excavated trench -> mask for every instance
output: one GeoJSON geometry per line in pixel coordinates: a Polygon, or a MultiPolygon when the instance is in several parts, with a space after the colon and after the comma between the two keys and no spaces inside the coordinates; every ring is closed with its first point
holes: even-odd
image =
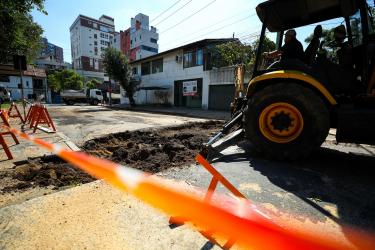
{"type": "MultiPolygon", "coordinates": [[[[189,165],[195,162],[194,158],[199,151],[202,144],[206,142],[212,135],[221,129],[223,122],[217,121],[210,121],[205,123],[192,123],[176,127],[171,127],[141,131],[128,131],[114,134],[87,141],[82,148],[84,152],[144,171],[152,173],[156,173],[172,167],[181,167],[189,165]]],[[[48,187],[57,190],[64,187],[77,185],[90,182],[94,180],[94,178],[67,163],[55,156],[47,156],[28,160],[17,164],[14,168],[0,173],[0,189],[2,193],[19,192],[38,187],[48,187]]]]}

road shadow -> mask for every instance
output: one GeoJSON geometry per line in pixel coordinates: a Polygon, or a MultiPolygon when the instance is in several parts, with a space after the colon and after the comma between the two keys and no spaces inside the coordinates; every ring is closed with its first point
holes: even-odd
{"type": "Polygon", "coordinates": [[[88,113],[103,112],[112,112],[112,110],[110,109],[104,108],[106,107],[102,107],[100,108],[84,109],[77,110],[74,112],[81,113],[88,113]]]}
{"type": "MultiPolygon", "coordinates": [[[[251,145],[245,143],[240,145],[244,152],[220,157],[216,162],[237,162],[249,161],[249,167],[258,172],[265,177],[273,184],[286,191],[293,194],[314,210],[318,218],[308,218],[315,222],[324,222],[327,216],[343,227],[342,231],[352,243],[358,245],[352,231],[353,228],[360,231],[371,232],[375,232],[375,156],[352,153],[348,153],[337,150],[326,148],[321,148],[312,154],[309,158],[299,162],[285,163],[277,162],[264,159],[256,155],[251,145]],[[326,205],[335,205],[337,211],[328,210],[326,205]]],[[[297,214],[296,219],[304,220],[303,215],[300,219],[297,214]]]]}

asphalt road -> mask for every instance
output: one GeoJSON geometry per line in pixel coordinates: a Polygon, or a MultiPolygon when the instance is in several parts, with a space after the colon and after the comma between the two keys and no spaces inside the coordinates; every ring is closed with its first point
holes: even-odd
{"type": "MultiPolygon", "coordinates": [[[[255,155],[251,144],[244,142],[237,146],[233,146],[222,152],[223,156],[213,161],[214,166],[248,198],[276,220],[292,223],[297,227],[319,231],[355,244],[351,237],[351,229],[370,231],[375,231],[375,147],[351,144],[335,144],[331,135],[323,146],[306,160],[293,163],[283,163],[265,160],[255,155]]],[[[160,218],[150,211],[143,218],[138,211],[143,211],[143,205],[126,200],[122,201],[117,191],[88,184],[77,188],[32,200],[20,205],[3,209],[4,221],[8,221],[5,228],[23,232],[22,236],[14,233],[7,234],[7,242],[30,246],[51,246],[60,242],[65,247],[76,241],[80,247],[89,246],[96,248],[106,246],[110,242],[118,247],[125,243],[144,249],[154,248],[195,249],[207,249],[202,247],[205,241],[198,235],[192,235],[178,229],[168,229],[168,218],[160,218]],[[47,224],[35,219],[35,211],[39,211],[41,218],[46,218],[47,224]],[[118,236],[108,239],[112,232],[122,232],[118,236]],[[104,220],[107,227],[99,231],[97,226],[102,225],[104,220]],[[128,233],[129,228],[138,228],[132,235],[128,233]],[[37,238],[41,231],[46,231],[41,240],[37,238]],[[30,226],[30,221],[37,222],[39,226],[30,226]],[[62,239],[61,232],[71,232],[62,239]],[[127,221],[126,225],[118,225],[119,221],[127,221]],[[38,207],[41,202],[46,207],[38,207]],[[43,241],[48,236],[48,244],[43,241]],[[79,226],[75,221],[79,217],[79,226]],[[119,210],[112,211],[117,206],[119,210]],[[181,244],[175,245],[177,241],[181,244]]],[[[183,123],[189,121],[201,121],[203,120],[175,116],[126,111],[114,111],[98,107],[75,106],[71,107],[61,106],[49,108],[60,130],[79,144],[91,137],[128,130],[183,123]]],[[[160,175],[204,188],[208,187],[211,177],[200,165],[194,165],[181,168],[170,169],[160,175]]],[[[218,191],[227,192],[222,186],[218,191]]]]}
{"type": "MultiPolygon", "coordinates": [[[[375,162],[375,147],[351,144],[338,145],[328,141],[309,158],[303,161],[292,163],[280,163],[259,158],[254,154],[251,143],[242,142],[239,147],[233,146],[222,152],[223,156],[213,161],[214,167],[249,199],[258,206],[265,209],[275,219],[291,222],[299,227],[308,228],[312,230],[322,230],[328,234],[338,236],[345,240],[351,240],[347,229],[354,229],[358,231],[375,232],[375,162]]],[[[162,174],[170,178],[185,180],[195,186],[207,188],[212,177],[203,167],[197,165],[180,170],[174,168],[162,174]]],[[[221,185],[219,191],[229,193],[221,185]]]]}
{"type": "MultiPolygon", "coordinates": [[[[334,139],[331,135],[320,150],[316,152],[309,158],[303,161],[295,163],[283,163],[270,161],[259,158],[252,152],[251,144],[242,142],[241,147],[232,147],[223,152],[224,156],[214,161],[214,165],[251,200],[256,203],[275,210],[290,213],[293,217],[303,220],[307,219],[313,222],[325,223],[329,218],[339,225],[343,224],[375,231],[375,187],[374,183],[375,175],[375,147],[363,145],[349,144],[335,144],[334,139]]],[[[138,129],[197,121],[204,121],[199,119],[176,116],[119,110],[112,110],[98,106],[57,106],[49,108],[59,128],[76,143],[80,144],[90,138],[110,133],[138,129]]],[[[197,186],[207,187],[211,178],[203,168],[196,166],[165,172],[168,177],[182,180],[186,180],[197,186]]]]}
{"type": "Polygon", "coordinates": [[[85,141],[108,134],[113,133],[123,132],[127,130],[133,130],[144,129],[154,127],[178,125],[188,122],[201,122],[206,120],[204,119],[170,115],[163,115],[155,113],[145,112],[138,112],[123,110],[115,110],[100,106],[81,105],[77,105],[72,106],[60,105],[49,105],[48,110],[57,126],[58,130],[62,132],[78,145],[82,145],[85,141]]]}

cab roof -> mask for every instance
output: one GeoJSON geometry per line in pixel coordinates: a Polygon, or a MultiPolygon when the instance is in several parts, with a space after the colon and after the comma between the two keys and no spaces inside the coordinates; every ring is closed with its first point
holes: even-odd
{"type": "Polygon", "coordinates": [[[272,32],[276,32],[311,24],[336,18],[349,16],[355,13],[358,9],[358,0],[269,0],[258,5],[256,9],[257,14],[262,23],[266,25],[267,29],[272,32]]]}

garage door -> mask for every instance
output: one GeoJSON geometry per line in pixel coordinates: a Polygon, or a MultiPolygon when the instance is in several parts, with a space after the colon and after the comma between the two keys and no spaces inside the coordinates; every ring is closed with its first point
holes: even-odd
{"type": "Polygon", "coordinates": [[[230,110],[230,103],[233,101],[234,97],[235,88],[234,84],[229,84],[231,85],[210,85],[209,88],[209,109],[214,110],[230,110]]]}

